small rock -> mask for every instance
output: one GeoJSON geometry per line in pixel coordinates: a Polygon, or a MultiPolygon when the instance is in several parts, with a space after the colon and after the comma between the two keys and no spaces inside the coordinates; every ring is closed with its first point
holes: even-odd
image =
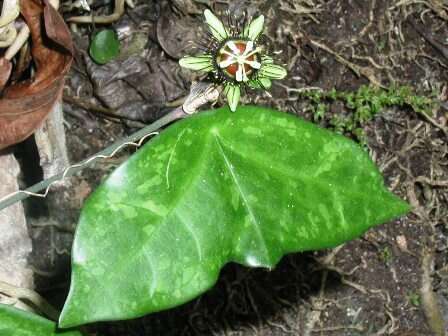
{"type": "Polygon", "coordinates": [[[404,235],[400,235],[396,237],[396,241],[399,248],[402,252],[409,252],[408,248],[407,243],[406,237],[404,235]]]}

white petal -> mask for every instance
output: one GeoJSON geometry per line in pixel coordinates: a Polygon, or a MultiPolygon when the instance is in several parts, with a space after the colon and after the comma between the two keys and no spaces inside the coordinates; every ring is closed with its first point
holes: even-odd
{"type": "Polygon", "coordinates": [[[228,34],[223,24],[211,11],[207,9],[207,10],[204,11],[204,16],[213,36],[220,42],[227,38],[228,34]]]}
{"type": "Polygon", "coordinates": [[[236,73],[236,81],[239,82],[243,81],[243,68],[244,66],[240,65],[242,64],[239,64],[238,69],[236,73]]]}
{"type": "Polygon", "coordinates": [[[261,50],[260,46],[259,48],[258,46],[257,48],[253,50],[245,55],[247,57],[249,57],[255,54],[260,52],[261,50]]]}
{"type": "Polygon", "coordinates": [[[243,65],[240,67],[242,68],[243,76],[243,82],[247,82],[249,79],[247,76],[245,66],[243,65]]]}
{"type": "Polygon", "coordinates": [[[236,63],[237,62],[235,58],[230,58],[228,59],[223,61],[219,63],[219,67],[222,68],[226,68],[232,64],[236,63]]]}
{"type": "Polygon", "coordinates": [[[254,41],[248,41],[246,45],[246,48],[243,55],[246,55],[253,50],[254,43],[252,42],[254,41]]]}
{"type": "Polygon", "coordinates": [[[228,41],[227,44],[234,54],[239,55],[240,55],[241,51],[240,50],[236,45],[234,42],[235,41],[228,41]]]}
{"type": "Polygon", "coordinates": [[[245,60],[244,63],[249,65],[253,68],[256,69],[260,69],[261,67],[261,63],[260,63],[256,61],[251,61],[245,60]]]}
{"type": "Polygon", "coordinates": [[[264,17],[265,16],[261,15],[258,17],[249,24],[244,30],[243,36],[247,37],[252,40],[256,40],[257,38],[261,33],[263,29],[264,25],[264,17]]]}
{"type": "Polygon", "coordinates": [[[235,57],[236,55],[233,54],[224,49],[221,49],[220,52],[227,55],[231,57],[235,57]]]}

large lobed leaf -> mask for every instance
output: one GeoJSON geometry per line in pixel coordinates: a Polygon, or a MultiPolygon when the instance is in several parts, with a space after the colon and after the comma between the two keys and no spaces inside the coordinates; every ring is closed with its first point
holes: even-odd
{"type": "Polygon", "coordinates": [[[4,304],[0,304],[0,336],[83,336],[78,331],[57,331],[56,324],[53,322],[34,314],[20,310],[4,304]]]}
{"type": "Polygon", "coordinates": [[[113,173],[90,197],[83,208],[73,247],[73,265],[71,289],[60,320],[61,327],[67,327],[94,321],[132,318],[178,305],[190,300],[213,286],[223,265],[232,261],[248,266],[272,268],[285,253],[333,247],[358,236],[370,228],[407,212],[409,206],[385,189],[382,178],[374,164],[358,145],[347,139],[290,115],[259,107],[241,107],[233,114],[226,108],[202,113],[177,123],[146,145],[113,173]]]}

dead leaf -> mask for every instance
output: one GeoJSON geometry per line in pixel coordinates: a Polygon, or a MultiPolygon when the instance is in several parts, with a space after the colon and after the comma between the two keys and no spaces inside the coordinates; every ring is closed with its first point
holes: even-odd
{"type": "Polygon", "coordinates": [[[32,43],[32,56],[36,70],[35,75],[32,79],[18,83],[6,88],[3,97],[0,101],[0,150],[23,140],[29,136],[40,126],[52,109],[54,105],[61,95],[64,82],[64,77],[71,66],[73,46],[69,31],[62,18],[56,10],[45,0],[20,0],[21,14],[30,28],[32,43]]]}
{"type": "Polygon", "coordinates": [[[10,77],[12,66],[11,62],[8,60],[4,58],[1,58],[0,61],[0,92],[2,91],[7,82],[10,77]]]}
{"type": "Polygon", "coordinates": [[[70,33],[63,19],[55,9],[49,4],[48,0],[44,0],[45,5],[44,10],[45,31],[48,37],[55,42],[66,49],[70,54],[74,54],[73,48],[73,44],[70,33]]]}

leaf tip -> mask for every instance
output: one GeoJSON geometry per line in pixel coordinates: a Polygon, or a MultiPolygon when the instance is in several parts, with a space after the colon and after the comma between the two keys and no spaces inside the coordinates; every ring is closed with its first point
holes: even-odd
{"type": "Polygon", "coordinates": [[[74,302],[73,297],[75,296],[74,289],[72,284],[67,298],[65,302],[61,313],[59,317],[58,323],[58,327],[62,329],[67,329],[75,327],[87,323],[92,320],[92,316],[86,316],[85,312],[82,311],[82,304],[74,302]]]}

